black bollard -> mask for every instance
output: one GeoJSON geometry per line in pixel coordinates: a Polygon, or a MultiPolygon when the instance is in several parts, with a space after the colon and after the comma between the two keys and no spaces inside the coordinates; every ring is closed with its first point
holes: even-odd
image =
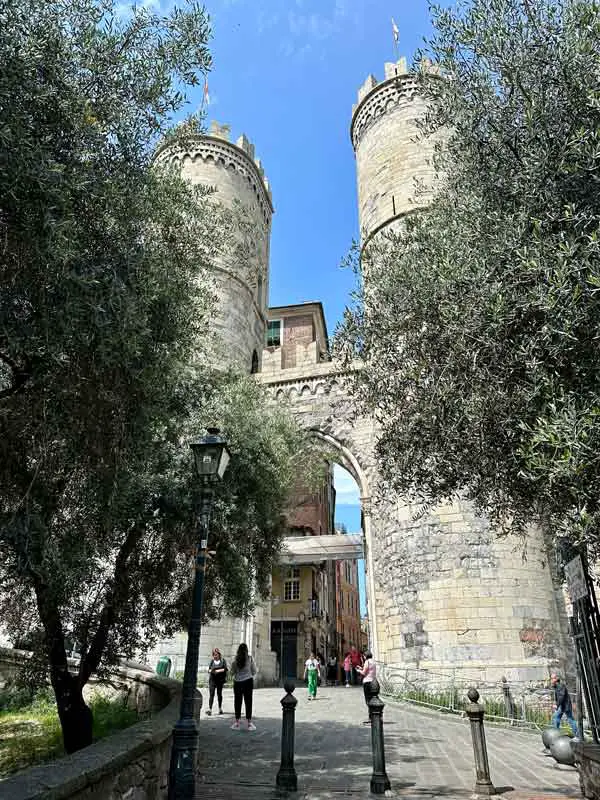
{"type": "Polygon", "coordinates": [[[370,783],[370,789],[373,794],[383,794],[391,788],[389,779],[386,772],[383,727],[383,714],[384,704],[379,697],[380,685],[375,679],[371,689],[372,695],[369,701],[369,715],[371,723],[371,734],[373,761],[373,771],[370,783]]]}
{"type": "Polygon", "coordinates": [[[474,794],[491,795],[497,793],[490,777],[483,719],[484,715],[484,706],[478,703],[480,695],[476,688],[470,688],[467,694],[470,702],[466,704],[466,713],[470,722],[475,762],[476,779],[474,794]]]}
{"type": "Polygon", "coordinates": [[[297,777],[294,765],[295,712],[297,700],[293,695],[295,684],[290,681],[285,681],[284,687],[286,694],[281,700],[283,711],[281,749],[281,765],[276,777],[276,787],[281,790],[292,791],[297,791],[297,777]]]}

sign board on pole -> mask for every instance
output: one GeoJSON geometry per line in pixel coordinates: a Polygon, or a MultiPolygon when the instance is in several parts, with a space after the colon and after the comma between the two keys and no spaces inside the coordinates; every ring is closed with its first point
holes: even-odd
{"type": "Polygon", "coordinates": [[[578,555],[566,564],[564,568],[568,591],[572,601],[580,600],[588,595],[587,585],[581,557],[578,555]]]}

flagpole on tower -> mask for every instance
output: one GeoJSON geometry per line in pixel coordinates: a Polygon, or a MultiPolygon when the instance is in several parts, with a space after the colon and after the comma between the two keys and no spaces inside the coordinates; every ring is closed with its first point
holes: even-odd
{"type": "Polygon", "coordinates": [[[208,79],[206,76],[205,80],[202,98],[201,106],[200,111],[203,112],[206,106],[210,105],[210,100],[208,83],[208,79]]]}
{"type": "Polygon", "coordinates": [[[392,24],[392,28],[394,43],[395,61],[398,62],[399,58],[398,46],[399,44],[399,29],[393,17],[391,19],[392,24]]]}

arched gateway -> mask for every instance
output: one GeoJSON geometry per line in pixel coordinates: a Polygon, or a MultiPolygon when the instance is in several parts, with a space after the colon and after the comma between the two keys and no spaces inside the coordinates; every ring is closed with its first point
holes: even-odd
{"type": "MultiPolygon", "coordinates": [[[[231,257],[219,263],[220,314],[214,325],[221,335],[226,360],[257,376],[274,402],[287,404],[302,425],[322,440],[357,481],[361,496],[371,645],[377,658],[387,664],[430,671],[433,682],[448,669],[478,680],[540,680],[547,677],[552,664],[565,669],[569,647],[564,596],[553,570],[553,560],[540,531],[531,530],[527,545],[527,560],[521,558],[518,540],[498,539],[486,519],[475,517],[468,502],[455,502],[422,516],[389,490],[373,459],[377,433],[374,420],[355,416],[348,385],[350,375],[328,359],[327,336],[320,302],[267,309],[270,225],[273,209],[270,190],[252,144],[243,136],[231,144],[226,126],[213,125],[209,135],[163,148],[158,157],[176,161],[191,180],[215,186],[217,199],[230,205],[239,200],[256,232],[253,264],[235,262],[231,257]]],[[[375,236],[387,227],[396,225],[416,207],[410,202],[416,177],[426,187],[433,178],[426,147],[415,139],[415,121],[425,108],[403,60],[387,65],[382,83],[370,76],[361,89],[352,117],[351,136],[357,163],[360,222],[364,238],[375,236]]],[[[226,652],[243,638],[250,643],[266,676],[275,665],[269,645],[270,606],[261,607],[250,621],[228,620],[202,637],[207,653],[216,636],[226,652]]]]}

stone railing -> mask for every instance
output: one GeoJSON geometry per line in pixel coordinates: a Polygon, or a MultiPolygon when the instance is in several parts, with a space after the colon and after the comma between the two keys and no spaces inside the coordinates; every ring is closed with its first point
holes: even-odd
{"type": "MultiPolygon", "coordinates": [[[[170,759],[173,726],[179,715],[181,683],[157,675],[142,666],[127,664],[117,668],[108,683],[97,684],[92,690],[108,686],[119,692],[126,690],[128,707],[137,709],[144,720],[95,743],[78,752],[46,764],[32,767],[0,782],[0,800],[147,800],[157,800],[166,797],[168,768],[170,759]]],[[[17,669],[30,654],[0,648],[0,683],[17,669]]],[[[199,717],[202,700],[199,692],[195,716],[199,717]]]]}

